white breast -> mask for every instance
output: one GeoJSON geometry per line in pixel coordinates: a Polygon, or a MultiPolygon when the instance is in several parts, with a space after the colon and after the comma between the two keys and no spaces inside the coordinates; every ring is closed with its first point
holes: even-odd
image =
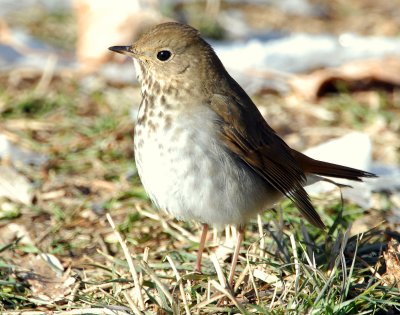
{"type": "MultiPolygon", "coordinates": [[[[150,197],[157,206],[167,211],[179,219],[186,220],[194,220],[218,226],[229,224],[243,224],[265,207],[274,204],[281,196],[267,187],[264,182],[243,163],[236,160],[228,153],[218,137],[215,112],[206,107],[199,107],[194,111],[172,116],[171,128],[167,129],[161,125],[153,132],[147,132],[143,125],[137,125],[135,132],[135,157],[137,166],[143,185],[150,197]]],[[[144,106],[140,106],[139,117],[144,115],[144,106]]]]}

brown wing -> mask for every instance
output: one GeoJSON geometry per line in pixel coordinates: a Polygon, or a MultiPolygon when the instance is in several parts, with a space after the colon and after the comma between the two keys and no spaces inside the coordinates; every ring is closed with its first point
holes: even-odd
{"type": "MultiPolygon", "coordinates": [[[[291,153],[290,149],[286,144],[273,130],[266,122],[256,107],[253,103],[241,104],[235,97],[229,97],[219,94],[214,94],[211,101],[211,107],[217,114],[219,118],[217,122],[220,126],[221,136],[223,141],[228,149],[236,155],[249,166],[270,185],[293,201],[296,206],[305,217],[314,225],[324,229],[324,225],[315,209],[311,203],[310,199],[303,187],[306,181],[306,177],[303,171],[291,153]]],[[[251,102],[248,98],[247,102],[251,102]]]]}

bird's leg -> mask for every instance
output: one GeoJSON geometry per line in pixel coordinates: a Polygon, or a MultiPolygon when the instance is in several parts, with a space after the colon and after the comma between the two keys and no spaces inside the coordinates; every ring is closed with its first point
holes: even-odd
{"type": "Polygon", "coordinates": [[[232,289],[233,287],[233,283],[235,271],[238,259],[241,244],[244,238],[244,236],[245,226],[239,226],[238,228],[236,245],[235,248],[232,260],[231,267],[229,275],[229,285],[232,289]]]}
{"type": "Polygon", "coordinates": [[[196,264],[195,268],[195,272],[201,273],[201,266],[202,256],[205,245],[206,237],[208,232],[208,228],[209,228],[208,224],[203,224],[203,227],[198,250],[196,264]]]}
{"type": "MultiPolygon", "coordinates": [[[[229,286],[232,290],[233,292],[233,282],[234,276],[240,250],[240,247],[242,242],[244,238],[244,234],[245,226],[239,226],[237,232],[237,239],[235,248],[232,260],[231,267],[228,280],[229,282],[229,286]]],[[[225,304],[226,297],[223,297],[217,304],[217,306],[221,306],[224,302],[225,304]]]]}

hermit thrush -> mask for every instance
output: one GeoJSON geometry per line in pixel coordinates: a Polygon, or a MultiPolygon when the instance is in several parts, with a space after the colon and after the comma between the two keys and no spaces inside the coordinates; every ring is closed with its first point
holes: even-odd
{"type": "Polygon", "coordinates": [[[165,23],[157,26],[145,34],[131,46],[112,46],[110,50],[133,57],[136,73],[141,85],[142,101],[140,105],[134,138],[135,161],[144,187],[155,204],[181,220],[194,220],[204,223],[195,270],[200,271],[202,253],[209,224],[220,226],[231,224],[239,227],[238,239],[233,257],[229,281],[231,285],[244,231],[244,225],[257,214],[272,206],[285,196],[292,200],[304,217],[315,226],[323,228],[323,224],[303,187],[309,175],[319,175],[360,181],[362,177],[374,177],[372,173],[312,159],[290,148],[266,122],[250,98],[234,79],[229,75],[209,44],[201,38],[199,32],[190,26],[177,23],[165,23]]]}

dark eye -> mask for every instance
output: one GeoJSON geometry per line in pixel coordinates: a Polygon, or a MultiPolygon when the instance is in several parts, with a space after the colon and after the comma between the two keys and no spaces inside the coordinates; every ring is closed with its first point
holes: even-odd
{"type": "Polygon", "coordinates": [[[162,50],[157,53],[157,59],[159,59],[161,61],[167,61],[171,56],[171,52],[167,50],[162,50]]]}

